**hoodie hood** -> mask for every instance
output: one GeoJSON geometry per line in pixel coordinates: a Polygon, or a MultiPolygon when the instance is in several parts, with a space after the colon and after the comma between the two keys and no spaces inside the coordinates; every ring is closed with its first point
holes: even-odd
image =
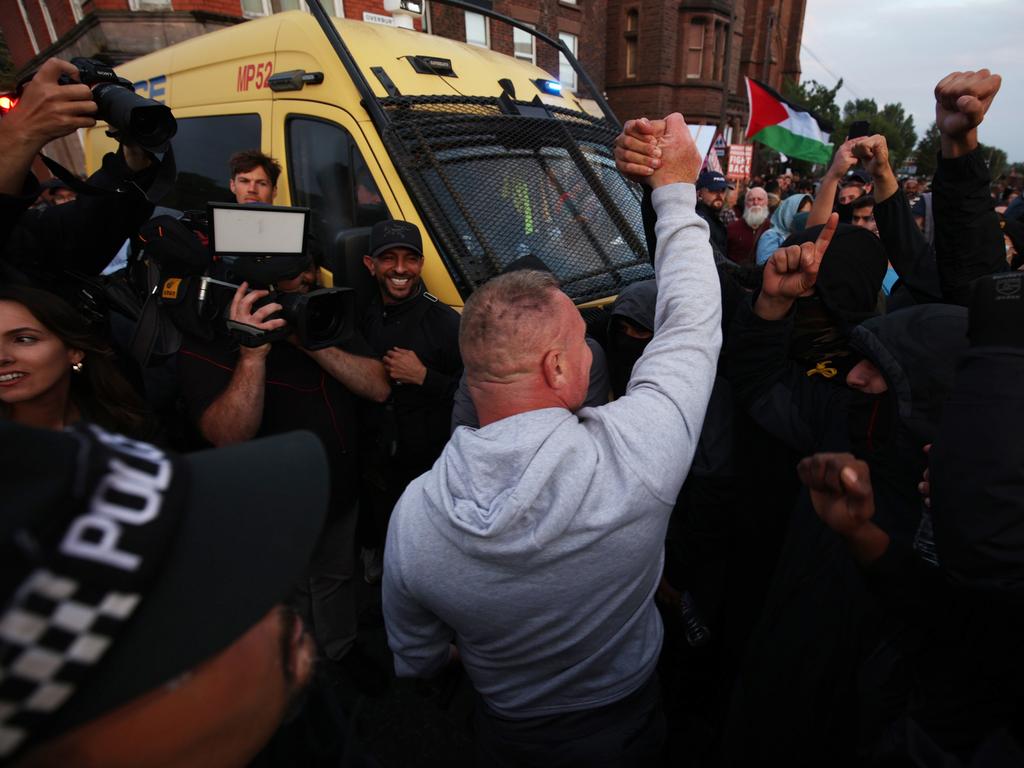
{"type": "Polygon", "coordinates": [[[967,350],[967,309],[960,306],[928,303],[868,320],[853,330],[850,341],[852,346],[877,366],[885,378],[894,399],[899,424],[909,432],[909,437],[919,445],[933,441],[937,429],[943,404],[952,388],[957,362],[967,350]]]}
{"type": "Polygon", "coordinates": [[[458,428],[427,479],[432,483],[424,488],[429,503],[437,509],[446,510],[451,527],[465,536],[459,546],[472,550],[472,538],[489,539],[501,536],[512,544],[513,549],[538,548],[558,537],[571,522],[578,509],[566,510],[562,520],[550,512],[566,506],[555,502],[561,498],[584,498],[597,464],[597,451],[587,438],[577,416],[565,409],[549,408],[517,415],[476,430],[458,428]],[[518,527],[522,535],[508,535],[518,527]],[[565,465],[567,472],[558,472],[559,465],[565,465]]]}
{"type": "Polygon", "coordinates": [[[648,330],[653,332],[657,292],[656,281],[652,279],[637,282],[630,285],[621,291],[612,305],[610,312],[611,316],[620,316],[648,330]]]}
{"type": "Polygon", "coordinates": [[[778,231],[783,239],[787,237],[791,234],[793,223],[799,208],[809,196],[802,194],[796,194],[788,197],[781,202],[772,215],[771,220],[772,228],[778,231]]]}

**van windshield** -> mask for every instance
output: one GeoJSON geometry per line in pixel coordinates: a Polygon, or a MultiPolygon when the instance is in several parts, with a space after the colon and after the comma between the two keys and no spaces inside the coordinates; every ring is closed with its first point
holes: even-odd
{"type": "Polygon", "coordinates": [[[392,121],[383,139],[437,242],[441,242],[447,264],[463,297],[516,259],[528,254],[539,257],[556,274],[566,293],[578,303],[614,294],[630,283],[654,276],[642,233],[639,189],[616,172],[610,146],[618,132],[605,121],[576,112],[548,106],[550,117],[503,114],[496,99],[477,97],[397,97],[381,100],[392,121]]]}

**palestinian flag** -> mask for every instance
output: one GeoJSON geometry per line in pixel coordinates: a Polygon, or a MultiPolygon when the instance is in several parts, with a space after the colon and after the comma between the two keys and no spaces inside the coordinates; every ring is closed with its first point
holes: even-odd
{"type": "Polygon", "coordinates": [[[829,123],[808,110],[789,101],[767,86],[749,78],[745,77],[750,114],[746,133],[747,137],[770,147],[786,155],[815,163],[827,164],[831,161],[832,149],[829,133],[833,128],[829,123]]]}

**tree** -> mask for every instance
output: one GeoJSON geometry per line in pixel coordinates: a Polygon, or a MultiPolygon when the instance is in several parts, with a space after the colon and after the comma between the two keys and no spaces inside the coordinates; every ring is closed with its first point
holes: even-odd
{"type": "Polygon", "coordinates": [[[979,141],[979,148],[989,168],[990,178],[994,181],[1000,179],[1008,169],[1009,164],[1007,154],[1004,150],[984,144],[979,141]]]}
{"type": "MultiPolygon", "coordinates": [[[[930,177],[934,175],[937,164],[937,158],[941,148],[940,135],[934,121],[918,144],[915,151],[917,162],[917,175],[924,177],[930,177]]],[[[1009,163],[1007,153],[1001,149],[978,143],[989,169],[991,179],[995,180],[1014,169],[1009,163]]]]}
{"type": "Polygon", "coordinates": [[[857,99],[849,102],[844,105],[841,119],[833,136],[833,140],[837,147],[844,141],[852,124],[857,121],[868,121],[871,133],[883,134],[888,144],[891,162],[894,168],[900,167],[911,154],[917,141],[913,117],[906,114],[902,103],[885,104],[880,111],[874,99],[857,99]]]}
{"type": "Polygon", "coordinates": [[[916,155],[917,175],[930,178],[934,175],[937,165],[937,157],[940,150],[940,135],[934,120],[918,144],[915,151],[916,155]]]}

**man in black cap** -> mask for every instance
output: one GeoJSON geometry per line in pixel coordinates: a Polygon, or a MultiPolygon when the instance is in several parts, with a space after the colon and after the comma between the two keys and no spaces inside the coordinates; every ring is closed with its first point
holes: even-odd
{"type": "Polygon", "coordinates": [[[0,423],[0,484],[5,489],[0,538],[0,762],[19,760],[21,765],[246,765],[294,707],[312,672],[313,646],[296,614],[282,604],[292,581],[303,572],[320,530],[328,500],[328,467],[323,448],[312,434],[299,432],[181,457],[86,424],[60,432],[0,423]]]}
{"type": "Polygon", "coordinates": [[[454,395],[461,375],[462,363],[458,344],[459,314],[426,291],[421,277],[424,261],[420,229],[409,222],[388,220],[374,224],[363,263],[379,287],[362,319],[362,332],[373,351],[380,356],[392,386],[390,400],[370,414],[369,443],[361,453],[364,469],[362,475],[367,528],[363,529],[365,577],[374,582],[380,577],[380,554],[391,511],[408,482],[430,468],[448,440],[454,395]]]}
{"type": "Polygon", "coordinates": [[[709,238],[717,263],[724,259],[728,250],[728,240],[726,227],[720,217],[725,201],[726,191],[733,187],[721,173],[711,170],[705,170],[699,176],[696,185],[698,201],[696,205],[696,213],[708,223],[710,231],[709,238]]]}
{"type": "Polygon", "coordinates": [[[848,205],[859,198],[867,194],[870,194],[873,188],[872,179],[870,175],[865,171],[858,168],[853,168],[848,171],[843,179],[838,198],[840,205],[848,205]]]}

